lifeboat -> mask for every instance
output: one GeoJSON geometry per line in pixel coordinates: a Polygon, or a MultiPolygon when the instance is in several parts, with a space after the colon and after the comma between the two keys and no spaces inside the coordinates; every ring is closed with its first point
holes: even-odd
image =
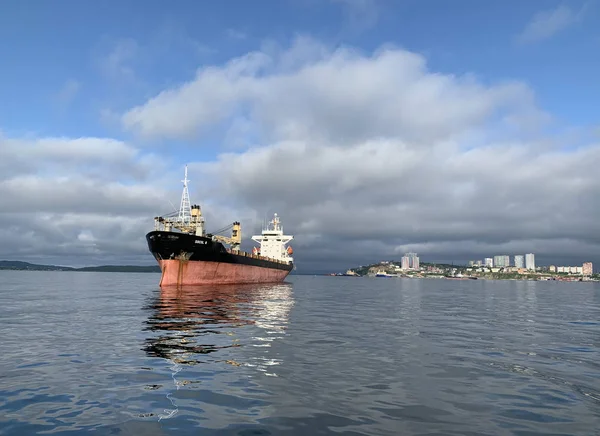
{"type": "Polygon", "coordinates": [[[288,255],[289,255],[293,254],[293,250],[291,246],[289,246],[288,245],[287,250],[288,255]]]}

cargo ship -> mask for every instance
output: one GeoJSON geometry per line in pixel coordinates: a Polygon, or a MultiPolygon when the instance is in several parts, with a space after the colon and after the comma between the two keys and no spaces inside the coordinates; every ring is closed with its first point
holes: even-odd
{"type": "Polygon", "coordinates": [[[149,249],[162,270],[159,286],[238,284],[283,282],[294,267],[292,246],[286,245],[293,239],[293,235],[285,235],[279,216],[275,213],[272,220],[263,228],[261,234],[252,236],[252,240],[258,243],[250,252],[241,251],[241,224],[237,221],[213,234],[205,232],[205,220],[199,205],[190,203],[186,165],[183,183],[183,191],[179,211],[163,216],[155,217],[155,229],[145,235],[149,249]],[[231,229],[231,237],[219,234],[231,229]]]}

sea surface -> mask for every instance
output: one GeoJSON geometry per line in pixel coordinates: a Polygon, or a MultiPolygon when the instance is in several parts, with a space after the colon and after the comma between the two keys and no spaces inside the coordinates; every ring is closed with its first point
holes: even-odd
{"type": "Polygon", "coordinates": [[[93,429],[97,435],[555,435],[600,435],[600,284],[588,282],[566,283],[549,282],[290,276],[285,284],[160,290],[158,274],[71,272],[0,272],[0,435],[79,434],[93,429]]]}

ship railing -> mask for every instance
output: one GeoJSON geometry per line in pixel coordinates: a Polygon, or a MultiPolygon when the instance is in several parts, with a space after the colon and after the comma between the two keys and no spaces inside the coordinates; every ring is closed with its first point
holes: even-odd
{"type": "Polygon", "coordinates": [[[272,258],[270,257],[260,255],[238,250],[233,250],[228,248],[227,247],[226,252],[232,254],[241,255],[245,257],[251,257],[251,258],[263,260],[272,262],[280,264],[289,264],[290,262],[285,260],[272,258]]]}

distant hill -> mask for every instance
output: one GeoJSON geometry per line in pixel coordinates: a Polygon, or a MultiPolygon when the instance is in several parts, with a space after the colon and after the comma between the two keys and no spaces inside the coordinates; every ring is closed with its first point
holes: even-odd
{"type": "Polygon", "coordinates": [[[46,265],[34,264],[26,262],[18,261],[0,261],[0,270],[20,270],[43,271],[71,271],[75,270],[74,268],[61,266],[51,265],[46,265]]]}
{"type": "Polygon", "coordinates": [[[66,271],[89,272],[134,272],[139,273],[144,272],[159,273],[161,271],[158,265],[146,266],[122,265],[104,265],[100,266],[76,268],[63,266],[35,264],[19,261],[12,261],[0,260],[0,270],[38,271],[66,271]]]}

